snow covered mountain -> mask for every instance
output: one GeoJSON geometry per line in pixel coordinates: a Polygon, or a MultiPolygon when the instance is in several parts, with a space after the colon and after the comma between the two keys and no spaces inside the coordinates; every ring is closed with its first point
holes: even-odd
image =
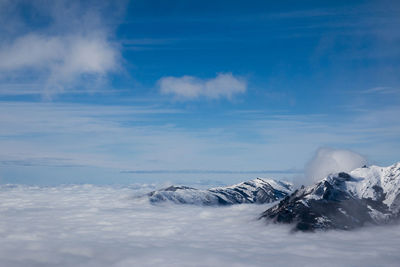
{"type": "Polygon", "coordinates": [[[351,229],[369,224],[372,225],[390,223],[399,219],[400,215],[400,162],[388,167],[371,166],[356,169],[348,174],[343,172],[330,175],[314,185],[309,187],[302,187],[284,199],[278,204],[265,211],[260,218],[279,223],[283,223],[294,224],[294,230],[311,231],[318,229],[351,229]]]}
{"type": "Polygon", "coordinates": [[[159,190],[148,193],[147,196],[151,203],[170,202],[181,204],[215,205],[227,205],[245,203],[270,203],[281,199],[292,193],[292,184],[287,182],[258,178],[253,180],[226,187],[218,187],[205,190],[199,190],[194,188],[183,186],[172,186],[159,190]]]}

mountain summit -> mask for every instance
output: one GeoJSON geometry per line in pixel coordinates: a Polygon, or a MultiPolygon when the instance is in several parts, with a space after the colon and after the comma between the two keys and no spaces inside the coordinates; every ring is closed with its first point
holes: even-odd
{"type": "Polygon", "coordinates": [[[309,231],[320,229],[341,229],[345,230],[360,227],[366,225],[373,225],[389,223],[399,219],[400,215],[400,162],[388,167],[384,167],[374,166],[359,168],[347,173],[342,172],[330,175],[314,185],[300,188],[274,206],[265,211],[260,217],[269,221],[279,223],[294,224],[294,230],[309,231]]]}

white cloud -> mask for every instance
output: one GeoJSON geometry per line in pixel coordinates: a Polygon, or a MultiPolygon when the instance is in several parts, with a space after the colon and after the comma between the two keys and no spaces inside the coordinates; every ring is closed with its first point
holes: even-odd
{"type": "Polygon", "coordinates": [[[400,259],[398,248],[400,244],[400,235],[399,226],[377,227],[345,232],[335,231],[316,233],[303,233],[291,234],[286,226],[270,225],[256,219],[269,205],[238,205],[230,207],[203,207],[168,205],[153,206],[144,201],[133,199],[133,196],[146,190],[152,190],[152,186],[119,187],[83,185],[50,187],[4,186],[0,187],[1,198],[0,207],[0,265],[13,267],[24,266],[151,266],[158,265],[169,266],[321,266],[321,262],[325,266],[397,266],[400,259]]]}
{"type": "Polygon", "coordinates": [[[219,73],[214,79],[200,79],[192,76],[174,77],[167,77],[161,78],[158,82],[161,94],[168,94],[173,95],[180,99],[187,100],[195,99],[202,97],[213,99],[225,98],[230,99],[237,94],[244,93],[247,88],[247,84],[245,80],[240,78],[235,77],[230,73],[219,73]]]}
{"type": "Polygon", "coordinates": [[[120,55],[119,47],[112,42],[112,32],[107,25],[102,12],[105,7],[100,5],[95,8],[90,7],[75,1],[69,2],[65,1],[49,2],[36,2],[28,3],[30,10],[36,14],[28,19],[21,16],[20,10],[24,8],[19,1],[13,2],[4,2],[4,7],[0,15],[10,18],[10,26],[0,26],[0,36],[4,37],[0,45],[0,83],[14,83],[29,82],[29,84],[36,84],[32,90],[36,92],[38,87],[45,93],[50,94],[79,85],[84,88],[86,80],[95,81],[100,81],[105,75],[118,70],[120,55]],[[35,18],[46,18],[47,23],[38,24],[42,26],[30,26],[27,20],[35,18]]]}
{"type": "Polygon", "coordinates": [[[87,74],[103,74],[116,68],[118,53],[112,45],[107,42],[102,36],[50,36],[35,34],[30,34],[17,38],[13,43],[0,47],[0,71],[10,71],[28,69],[41,70],[49,72],[49,78],[55,80],[61,81],[74,79],[76,75],[87,74]]]}
{"type": "Polygon", "coordinates": [[[338,149],[325,148],[321,148],[317,150],[314,156],[306,166],[306,173],[305,171],[306,178],[312,182],[318,181],[326,177],[327,175],[338,172],[349,172],[355,169],[367,164],[367,159],[361,155],[352,151],[348,150],[338,149]]]}

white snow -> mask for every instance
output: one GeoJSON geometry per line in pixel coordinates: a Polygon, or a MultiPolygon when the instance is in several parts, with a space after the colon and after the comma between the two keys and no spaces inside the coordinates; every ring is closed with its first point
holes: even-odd
{"type": "Polygon", "coordinates": [[[399,194],[400,190],[400,162],[387,167],[372,166],[365,168],[360,168],[356,169],[350,173],[350,175],[361,180],[358,182],[348,182],[346,183],[349,189],[353,192],[359,197],[375,199],[373,186],[376,185],[382,187],[384,193],[386,194],[384,202],[387,205],[391,208],[394,208],[393,204],[397,195],[399,194]]]}

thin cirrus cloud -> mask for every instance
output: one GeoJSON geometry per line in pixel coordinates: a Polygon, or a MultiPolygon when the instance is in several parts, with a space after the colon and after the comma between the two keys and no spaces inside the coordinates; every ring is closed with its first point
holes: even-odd
{"type": "MultiPolygon", "coordinates": [[[[217,181],[240,181],[256,175],[265,175],[273,178],[300,176],[298,172],[304,165],[304,161],[312,156],[315,150],[320,146],[353,149],[371,159],[371,162],[380,165],[391,165],[399,152],[398,139],[400,135],[399,109],[372,110],[359,113],[355,112],[345,120],[337,121],[335,117],[304,115],[286,115],[225,112],[222,116],[231,122],[230,126],[216,126],[202,129],[183,127],[176,123],[179,118],[190,120],[197,117],[199,113],[142,104],[136,106],[91,104],[10,102],[3,101],[0,106],[0,173],[3,183],[38,183],[47,184],[70,183],[73,178],[75,182],[106,183],[111,181],[121,183],[136,181],[153,181],[166,180],[176,182],[209,179],[217,181]],[[17,171],[22,173],[19,177],[12,173],[17,171]],[[244,140],[244,136],[252,139],[244,140]]],[[[319,174],[323,171],[347,171],[343,168],[352,162],[353,154],[328,151],[319,154],[320,161],[314,163],[313,173],[319,174]],[[329,169],[331,163],[336,169],[329,169]]],[[[363,166],[355,163],[356,167],[363,166]]]]}
{"type": "Polygon", "coordinates": [[[164,77],[159,80],[158,83],[161,93],[167,95],[172,95],[181,100],[193,100],[201,98],[216,99],[224,98],[231,99],[236,95],[245,93],[247,89],[247,82],[242,78],[236,77],[231,73],[219,73],[215,78],[207,79],[200,79],[192,76],[172,77],[164,77]]]}
{"type": "Polygon", "coordinates": [[[399,94],[400,92],[400,90],[397,88],[395,88],[387,86],[381,86],[377,87],[374,87],[363,91],[364,94],[399,94]]]}

